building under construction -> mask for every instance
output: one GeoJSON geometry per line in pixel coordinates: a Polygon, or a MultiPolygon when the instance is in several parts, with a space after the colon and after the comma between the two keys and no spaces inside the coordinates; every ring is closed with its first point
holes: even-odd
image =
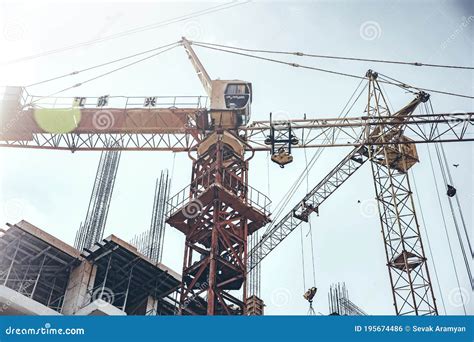
{"type": "Polygon", "coordinates": [[[1,248],[0,291],[0,312],[5,315],[168,315],[175,314],[177,306],[177,294],[181,281],[181,276],[176,272],[138,252],[137,248],[115,236],[111,235],[97,242],[92,246],[83,250],[79,250],[54,237],[37,227],[25,221],[2,228],[0,239],[1,248]]]}
{"type": "MultiPolygon", "coordinates": [[[[415,206],[410,171],[420,161],[417,144],[436,144],[450,203],[456,205],[456,193],[441,143],[474,141],[473,113],[434,113],[428,92],[370,70],[359,77],[360,83],[347,103],[345,115],[331,118],[295,119],[251,121],[252,83],[242,80],[211,79],[195,52],[193,46],[216,50],[216,45],[182,40],[156,49],[158,54],[182,45],[208,97],[125,97],[118,96],[45,98],[31,95],[22,87],[8,87],[1,106],[0,147],[102,152],[85,220],[80,224],[74,248],[26,221],[9,223],[0,235],[0,302],[4,314],[125,315],[263,315],[265,304],[260,293],[261,261],[297,228],[309,223],[327,199],[364,165],[370,165],[382,236],[381,248],[384,252],[388,275],[395,315],[438,315],[439,311],[426,250],[415,206]],[[192,159],[191,178],[187,186],[171,194],[170,178],[166,172],[161,173],[156,184],[150,228],[136,236],[128,243],[113,235],[103,238],[121,151],[184,151],[192,159]],[[250,185],[249,173],[255,153],[269,153],[272,161],[282,168],[295,162],[294,149],[350,148],[347,155],[302,198],[285,214],[282,209],[273,215],[270,197],[250,185]],[[166,225],[184,236],[183,267],[178,274],[161,263],[166,225]],[[395,86],[409,92],[405,104],[396,110],[391,107],[382,85],[395,86]],[[360,97],[364,99],[363,111],[356,117],[347,114],[360,97]],[[62,123],[61,133],[52,125],[38,124],[42,115],[62,123]]],[[[345,285],[337,284],[329,288],[329,315],[365,315],[364,311],[350,300],[345,285]]],[[[466,225],[459,224],[457,235],[466,263],[466,270],[473,286],[467,246],[471,246],[466,225]]],[[[304,295],[310,306],[309,314],[315,314],[312,304],[318,294],[314,285],[304,295]]],[[[241,47],[241,55],[249,52],[241,47]]],[[[236,53],[235,49],[222,52],[236,53]]]]}

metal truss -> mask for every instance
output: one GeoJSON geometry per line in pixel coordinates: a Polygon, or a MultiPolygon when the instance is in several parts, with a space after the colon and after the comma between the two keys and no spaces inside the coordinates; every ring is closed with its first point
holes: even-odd
{"type": "MultiPolygon", "coordinates": [[[[261,286],[260,287],[261,279],[261,265],[259,262],[255,267],[251,267],[251,262],[249,262],[248,267],[249,272],[248,277],[248,297],[254,296],[259,297],[261,296],[260,292],[261,286]]],[[[249,237],[249,247],[250,251],[254,250],[259,241],[259,232],[257,231],[249,237]]],[[[251,252],[249,252],[249,260],[251,260],[251,252]]]]}
{"type": "MultiPolygon", "coordinates": [[[[404,126],[404,135],[410,138],[410,143],[452,142],[459,141],[474,141],[474,113],[470,112],[462,113],[458,112],[453,113],[407,115],[405,111],[401,111],[396,117],[379,117],[373,118],[369,116],[350,118],[336,118],[305,120],[293,120],[276,122],[266,121],[253,122],[250,126],[244,129],[247,134],[247,140],[254,150],[270,150],[270,147],[265,144],[265,140],[270,134],[272,127],[276,130],[288,130],[289,125],[294,135],[300,137],[299,144],[291,147],[298,148],[334,147],[352,146],[356,147],[366,143],[366,139],[374,130],[386,127],[399,126],[402,122],[404,126]]],[[[370,144],[375,146],[389,144],[389,142],[373,141],[370,144]]],[[[409,142],[398,142],[404,144],[409,142]]]]}
{"type": "Polygon", "coordinates": [[[247,285],[247,238],[268,222],[268,206],[270,202],[263,194],[254,192],[248,185],[248,160],[244,156],[243,141],[227,132],[221,133],[216,132],[203,141],[198,150],[198,158],[194,161],[191,184],[169,200],[169,215],[167,223],[183,232],[186,237],[180,297],[180,315],[242,315],[246,313],[247,285]]]}
{"type": "Polygon", "coordinates": [[[277,223],[270,226],[257,244],[249,251],[249,270],[253,269],[291,233],[295,229],[303,222],[308,222],[309,215],[313,212],[319,212],[319,206],[347,180],[352,175],[368,160],[366,147],[359,147],[354,149],[335,167],[290,211],[277,223]]]}
{"type": "MultiPolygon", "coordinates": [[[[34,134],[32,140],[2,140],[0,147],[11,147],[79,151],[124,150],[164,151],[183,152],[191,150],[203,139],[202,131],[192,128],[183,128],[181,132],[147,133],[104,133],[99,130],[95,133],[65,133],[61,134],[39,133],[34,134]]],[[[304,135],[300,142],[291,148],[339,147],[348,146],[359,146],[370,131],[377,127],[394,124],[391,118],[379,118],[360,117],[356,118],[340,118],[309,120],[294,120],[279,123],[287,129],[290,124],[293,133],[298,136],[298,132],[302,131],[304,135]]],[[[415,143],[474,141],[474,113],[449,113],[416,115],[398,118],[405,119],[405,134],[415,143]]],[[[270,121],[259,121],[239,130],[241,134],[245,135],[249,146],[256,151],[270,151],[272,147],[265,145],[265,139],[269,136],[271,129],[270,121]]],[[[380,140],[372,145],[384,145],[380,140]]],[[[273,123],[278,126],[279,122],[273,123]]]]}
{"type": "Polygon", "coordinates": [[[375,79],[370,82],[369,93],[368,114],[375,122],[379,117],[389,118],[390,124],[370,126],[371,130],[366,133],[364,145],[355,149],[347,156],[278,223],[269,227],[258,244],[249,253],[249,270],[253,269],[302,222],[307,222],[310,214],[319,211],[319,205],[325,200],[367,160],[371,160],[374,180],[383,230],[395,306],[397,315],[408,314],[424,315],[437,314],[437,310],[429,276],[415,212],[407,171],[418,161],[415,145],[412,140],[406,137],[406,123],[410,121],[411,114],[421,102],[425,102],[429,98],[422,92],[409,104],[393,115],[389,111],[375,79]]]}
{"type": "Polygon", "coordinates": [[[0,143],[0,147],[12,147],[41,149],[68,150],[72,152],[79,151],[127,150],[130,151],[164,151],[183,152],[191,150],[197,143],[201,139],[195,137],[195,130],[189,130],[183,129],[183,133],[153,133],[149,134],[143,133],[73,133],[56,134],[40,133],[33,135],[33,140],[27,140],[5,141],[0,143]]]}
{"type": "MultiPolygon", "coordinates": [[[[179,97],[170,97],[165,100],[154,99],[161,102],[152,106],[148,103],[154,98],[101,97],[92,99],[95,104],[73,105],[78,98],[49,98],[23,105],[23,109],[15,109],[14,105],[0,126],[0,147],[8,147],[67,150],[72,151],[125,150],[164,151],[183,152],[192,150],[213,129],[207,120],[208,115],[207,102],[198,97],[185,98],[179,97]],[[57,133],[47,127],[41,127],[37,119],[37,112],[44,113],[49,125],[55,127],[69,121],[70,129],[65,132],[57,133]]],[[[269,151],[276,148],[267,144],[270,136],[279,136],[289,131],[295,136],[302,137],[290,148],[300,148],[358,146],[364,143],[367,136],[374,129],[403,122],[405,126],[404,134],[414,143],[474,141],[474,117],[472,111],[451,113],[408,115],[399,115],[396,121],[392,118],[363,116],[356,117],[268,121],[257,121],[238,129],[236,133],[247,141],[247,150],[262,151],[269,151]]],[[[384,145],[383,141],[374,141],[372,145],[384,145]]]]}
{"type": "MultiPolygon", "coordinates": [[[[388,268],[393,296],[393,303],[397,315],[437,315],[438,313],[425,255],[408,175],[408,170],[411,165],[406,152],[399,146],[395,146],[397,154],[394,154],[394,149],[388,145],[383,145],[369,150],[376,196],[378,204],[388,268]]],[[[389,116],[390,112],[375,76],[370,78],[369,89],[369,100],[367,110],[372,117],[389,116]]],[[[383,127],[378,137],[382,141],[387,142],[393,133],[389,127],[383,127]]]]}

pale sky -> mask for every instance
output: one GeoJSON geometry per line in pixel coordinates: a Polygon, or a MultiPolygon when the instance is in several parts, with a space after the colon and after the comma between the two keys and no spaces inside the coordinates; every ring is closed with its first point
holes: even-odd
{"type": "MultiPolygon", "coordinates": [[[[218,5],[218,2],[144,2],[0,1],[0,7],[0,85],[26,85],[179,40],[184,35],[193,40],[253,48],[294,51],[321,54],[473,66],[474,9],[471,1],[408,1],[255,1],[218,12],[112,40],[14,64],[1,64],[7,61],[103,37],[218,5]],[[373,24],[375,36],[361,30],[368,22],[373,24]]],[[[351,300],[370,314],[394,314],[379,221],[377,215],[367,215],[357,200],[367,201],[375,198],[370,166],[366,165],[320,207],[320,216],[311,218],[315,251],[316,285],[313,280],[308,225],[303,225],[303,249],[306,281],[303,285],[300,229],[295,231],[262,262],[262,294],[267,314],[305,315],[309,306],[302,296],[306,288],[316,286],[319,290],[314,302],[315,311],[327,314],[327,293],[332,283],[345,281],[351,300]]],[[[0,222],[14,222],[24,219],[72,245],[80,222],[84,220],[100,153],[6,149],[0,149],[0,222]]],[[[253,84],[252,120],[266,120],[270,112],[295,118],[337,117],[358,83],[356,80],[264,62],[196,47],[196,51],[212,78],[248,80],[253,84]]],[[[128,240],[149,227],[156,178],[164,167],[173,171],[171,195],[190,183],[191,162],[186,153],[142,152],[123,152],[105,233],[128,240]]],[[[67,96],[134,95],[205,95],[182,46],[167,53],[62,94],[67,96]]],[[[426,230],[429,235],[433,256],[426,250],[439,310],[444,315],[443,297],[447,314],[463,314],[457,295],[457,285],[443,226],[426,145],[418,146],[420,161],[413,169],[420,200],[425,223],[422,227],[426,245],[426,230]],[[436,262],[439,286],[433,269],[433,257],[436,262]]],[[[360,75],[370,68],[415,86],[473,95],[474,91],[473,72],[457,70],[291,57],[277,57],[290,61],[360,75]]],[[[261,152],[251,161],[249,183],[272,198],[275,207],[305,166],[304,151],[294,152],[294,162],[283,169],[268,161],[268,154],[261,152]]],[[[451,169],[469,231],[473,226],[474,197],[473,143],[445,143],[449,163],[459,163],[460,167],[451,169]]],[[[436,171],[461,286],[471,314],[474,300],[467,277],[440,173],[436,171]]],[[[166,232],[163,263],[181,273],[184,239],[181,233],[169,227],[166,232]]],[[[342,148],[327,148],[309,174],[309,187],[314,186],[350,150],[342,148]]],[[[431,94],[435,112],[474,111],[473,100],[431,94]]],[[[31,94],[46,95],[102,73],[104,69],[27,89],[31,94]]],[[[384,87],[394,108],[400,108],[414,97],[393,87],[384,87]]],[[[289,202],[286,211],[293,207],[306,192],[306,181],[289,202]]],[[[364,105],[363,101],[351,111],[351,116],[361,116],[364,105]]],[[[309,160],[317,150],[306,150],[309,160]]]]}

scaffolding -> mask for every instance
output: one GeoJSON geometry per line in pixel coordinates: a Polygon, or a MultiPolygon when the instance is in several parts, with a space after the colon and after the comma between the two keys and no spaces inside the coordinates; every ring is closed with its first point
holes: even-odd
{"type": "Polygon", "coordinates": [[[167,211],[167,203],[169,195],[171,181],[167,169],[161,172],[160,176],[156,181],[154,200],[150,229],[134,236],[130,242],[133,245],[143,254],[155,262],[161,262],[162,258],[164,239],[166,227],[165,219],[165,215],[167,211]]]}
{"type": "MultiPolygon", "coordinates": [[[[0,287],[5,287],[14,291],[7,301],[0,304],[0,315],[37,314],[41,307],[32,305],[33,301],[41,304],[48,308],[58,312],[62,311],[65,295],[68,285],[70,272],[80,264],[80,252],[56,238],[25,221],[14,224],[7,224],[7,228],[0,228],[0,287]]],[[[52,311],[39,311],[45,314],[52,314],[52,311]]]]}
{"type": "Polygon", "coordinates": [[[121,153],[120,151],[103,151],[101,155],[90,199],[85,221],[81,223],[76,235],[74,246],[79,250],[90,249],[95,243],[103,238],[104,231],[113,190],[121,153]]]}
{"type": "Polygon", "coordinates": [[[177,291],[180,285],[181,279],[180,275],[163,265],[155,263],[144,256],[128,243],[115,236],[111,235],[96,243],[90,250],[83,253],[83,257],[88,261],[93,264],[96,269],[96,273],[93,283],[86,296],[90,303],[100,298],[130,315],[174,315],[177,311],[179,293],[177,291]]]}

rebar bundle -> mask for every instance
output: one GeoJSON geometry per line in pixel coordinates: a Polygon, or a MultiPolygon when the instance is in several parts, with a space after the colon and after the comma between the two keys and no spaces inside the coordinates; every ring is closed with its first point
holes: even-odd
{"type": "Polygon", "coordinates": [[[101,155],[87,212],[86,218],[77,231],[74,246],[80,250],[87,248],[88,249],[92,247],[94,243],[102,239],[106,223],[117,172],[121,154],[121,151],[103,151],[101,155]]]}
{"type": "Polygon", "coordinates": [[[130,243],[135,246],[138,250],[140,252],[151,259],[156,262],[161,262],[163,250],[163,245],[165,233],[165,226],[166,204],[169,196],[170,186],[170,179],[167,170],[161,172],[160,176],[157,180],[156,183],[153,208],[150,228],[146,231],[136,235],[132,239],[130,243]]]}
{"type": "Polygon", "coordinates": [[[330,285],[330,290],[328,294],[329,311],[330,315],[346,315],[350,316],[357,315],[368,315],[364,311],[351,301],[349,299],[348,292],[346,288],[345,283],[338,283],[330,285]]]}

